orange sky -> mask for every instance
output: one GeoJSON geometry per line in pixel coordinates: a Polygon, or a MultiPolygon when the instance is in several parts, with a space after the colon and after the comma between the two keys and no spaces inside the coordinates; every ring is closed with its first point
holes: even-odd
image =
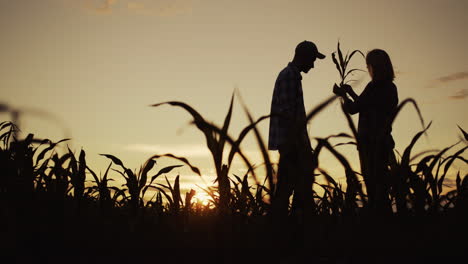
{"type": "MultiPolygon", "coordinates": [[[[0,0],[0,28],[2,35],[0,46],[0,102],[25,112],[21,117],[21,129],[56,140],[71,135],[73,149],[85,148],[90,164],[103,171],[108,161],[98,153],[116,154],[131,168],[137,168],[152,154],[170,152],[187,157],[206,174],[210,174],[211,165],[202,134],[188,124],[190,116],[182,110],[170,107],[150,108],[150,104],[171,100],[187,101],[207,118],[220,125],[226,113],[232,92],[236,86],[255,117],[269,113],[272,91],[276,75],[292,58],[295,44],[306,39],[313,41],[328,58],[316,63],[316,68],[303,77],[304,101],[308,110],[331,95],[332,84],[338,81],[338,75],[330,55],[339,39],[344,50],[359,49],[366,52],[374,48],[384,49],[389,53],[398,74],[396,79],[400,100],[411,97],[418,102],[426,122],[434,121],[427,138],[420,141],[415,150],[439,149],[457,142],[460,134],[456,124],[468,131],[467,104],[468,91],[467,18],[468,2],[460,0],[434,1],[305,1],[147,0],[0,0]]],[[[310,137],[321,137],[348,131],[337,101],[310,123],[310,137]]],[[[395,148],[401,152],[421,127],[414,110],[409,107],[400,114],[394,126],[395,148]]],[[[248,123],[237,100],[234,111],[231,134],[236,135],[248,123]]],[[[354,86],[359,93],[370,79],[366,73],[354,77],[362,81],[354,86]]],[[[253,138],[249,138],[243,147],[254,155],[256,148],[253,138]]],[[[339,170],[325,154],[323,163],[330,171],[339,170]]],[[[343,151],[356,161],[355,149],[343,147],[343,151]]],[[[365,69],[364,59],[356,57],[354,66],[365,69]]],[[[268,121],[259,127],[266,141],[268,121]]],[[[9,118],[8,113],[0,113],[2,121],[9,118]]],[[[466,164],[457,167],[466,171],[466,164]]]]}

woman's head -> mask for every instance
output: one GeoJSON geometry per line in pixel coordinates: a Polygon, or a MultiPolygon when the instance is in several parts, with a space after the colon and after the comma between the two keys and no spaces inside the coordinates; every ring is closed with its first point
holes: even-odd
{"type": "Polygon", "coordinates": [[[389,56],[384,50],[378,49],[374,49],[367,53],[366,60],[367,65],[371,76],[373,80],[380,80],[393,81],[395,77],[393,67],[389,56]]]}

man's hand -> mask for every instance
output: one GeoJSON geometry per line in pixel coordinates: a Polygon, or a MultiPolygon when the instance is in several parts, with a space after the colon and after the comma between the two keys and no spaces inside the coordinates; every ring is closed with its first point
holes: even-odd
{"type": "Polygon", "coordinates": [[[345,90],[341,87],[340,87],[336,84],[334,84],[333,89],[333,93],[339,96],[344,96],[345,94],[345,90]]]}

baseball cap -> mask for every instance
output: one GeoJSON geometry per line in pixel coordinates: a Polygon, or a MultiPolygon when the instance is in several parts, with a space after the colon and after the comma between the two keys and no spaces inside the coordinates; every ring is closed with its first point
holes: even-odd
{"type": "Polygon", "coordinates": [[[313,42],[304,40],[303,42],[299,43],[296,47],[295,52],[299,54],[313,54],[319,59],[324,59],[326,56],[318,51],[317,47],[313,42]]]}

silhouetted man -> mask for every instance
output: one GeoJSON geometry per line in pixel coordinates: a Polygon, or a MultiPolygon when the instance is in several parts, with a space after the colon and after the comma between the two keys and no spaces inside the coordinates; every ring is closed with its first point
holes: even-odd
{"type": "Polygon", "coordinates": [[[299,209],[305,209],[309,202],[313,202],[312,191],[313,172],[309,169],[312,155],[312,149],[307,132],[306,116],[303,98],[303,93],[301,81],[302,79],[301,72],[308,73],[310,69],[314,67],[316,59],[324,59],[326,56],[319,52],[315,44],[309,41],[303,41],[297,45],[293,60],[279,74],[276,80],[272,99],[268,146],[269,150],[278,150],[280,155],[279,162],[277,187],[275,193],[272,203],[273,209],[273,216],[277,219],[286,217],[288,213],[289,198],[294,190],[293,210],[299,209]]]}

